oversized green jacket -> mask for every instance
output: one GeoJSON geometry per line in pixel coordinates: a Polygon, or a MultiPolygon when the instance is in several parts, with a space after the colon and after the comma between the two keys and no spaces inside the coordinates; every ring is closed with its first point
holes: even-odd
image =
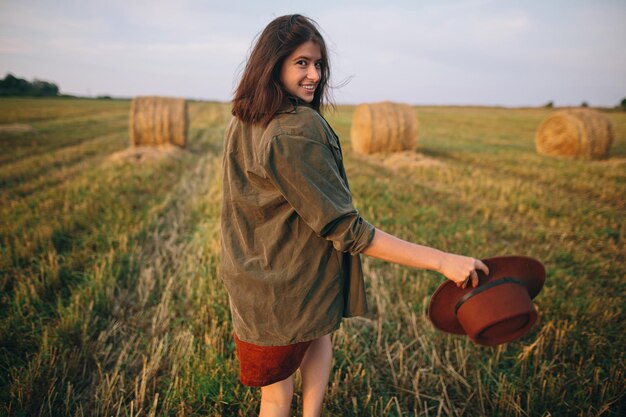
{"type": "Polygon", "coordinates": [[[319,113],[305,105],[292,105],[273,119],[266,128],[247,124],[234,117],[225,131],[223,165],[223,199],[221,223],[221,275],[228,291],[234,331],[241,340],[263,346],[280,346],[318,338],[338,328],[342,318],[365,314],[367,310],[362,268],[359,254],[371,241],[374,235],[374,227],[363,219],[354,207],[342,160],[342,153],[337,136],[319,113]]]}

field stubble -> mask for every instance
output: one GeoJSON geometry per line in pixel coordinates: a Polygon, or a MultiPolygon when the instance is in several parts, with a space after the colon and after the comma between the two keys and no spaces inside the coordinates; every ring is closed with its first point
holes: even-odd
{"type": "MultiPolygon", "coordinates": [[[[109,156],[128,146],[128,102],[23,100],[2,99],[0,124],[25,123],[34,129],[0,133],[2,152],[1,192],[0,369],[0,413],[11,415],[71,416],[254,415],[258,407],[259,392],[238,384],[227,297],[219,278],[219,215],[221,192],[221,140],[229,106],[217,103],[190,103],[190,145],[181,158],[156,160],[149,163],[111,162],[109,156]]],[[[418,271],[365,259],[366,281],[371,312],[367,317],[348,320],[333,334],[334,360],[324,414],[349,416],[390,415],[510,416],[621,415],[625,410],[624,299],[626,280],[625,240],[626,188],[626,113],[610,113],[617,135],[610,160],[592,162],[535,155],[533,133],[548,109],[416,108],[420,120],[419,159],[437,162],[390,166],[380,159],[357,156],[348,145],[352,107],[342,107],[328,118],[342,140],[346,165],[356,203],[366,220],[406,239],[478,257],[520,253],[542,259],[548,270],[546,286],[536,300],[541,320],[521,341],[494,348],[477,347],[465,339],[437,332],[425,317],[429,296],[444,278],[430,272],[418,271]]],[[[293,410],[302,406],[298,393],[293,410]]]]}

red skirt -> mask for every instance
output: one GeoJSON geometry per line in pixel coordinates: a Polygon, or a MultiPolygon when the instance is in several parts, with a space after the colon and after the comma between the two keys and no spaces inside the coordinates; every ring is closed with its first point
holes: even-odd
{"type": "Polygon", "coordinates": [[[308,348],[312,341],[302,342],[290,345],[282,346],[260,346],[242,341],[233,333],[236,346],[236,352],[240,367],[239,379],[245,386],[257,387],[269,385],[284,380],[293,374],[299,367],[308,348]]]}

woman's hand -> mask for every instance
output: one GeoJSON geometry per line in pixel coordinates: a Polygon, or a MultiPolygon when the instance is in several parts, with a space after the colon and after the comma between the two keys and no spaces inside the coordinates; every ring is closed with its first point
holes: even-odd
{"type": "Polygon", "coordinates": [[[477,270],[482,270],[487,276],[489,273],[489,269],[483,262],[477,259],[460,255],[450,253],[446,253],[442,260],[439,271],[450,280],[454,282],[459,288],[466,288],[467,285],[471,278],[472,287],[476,287],[478,284],[478,279],[477,270]]]}

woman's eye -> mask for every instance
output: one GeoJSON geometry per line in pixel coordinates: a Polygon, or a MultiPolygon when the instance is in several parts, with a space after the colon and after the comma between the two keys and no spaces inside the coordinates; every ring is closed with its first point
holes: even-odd
{"type": "Polygon", "coordinates": [[[297,61],[297,65],[304,66],[308,65],[306,64],[308,63],[304,60],[299,60],[301,61],[297,61]]]}
{"type": "Polygon", "coordinates": [[[316,62],[315,66],[317,69],[321,69],[322,65],[322,63],[320,62],[316,62]]]}

